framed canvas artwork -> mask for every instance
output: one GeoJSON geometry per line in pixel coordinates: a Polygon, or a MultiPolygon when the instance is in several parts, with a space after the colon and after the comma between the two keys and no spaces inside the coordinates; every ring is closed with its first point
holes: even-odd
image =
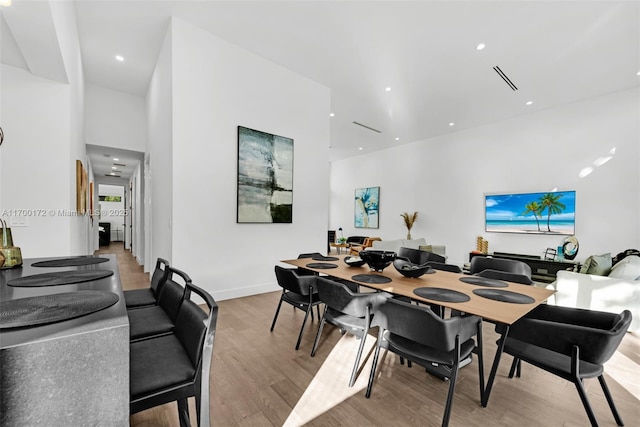
{"type": "Polygon", "coordinates": [[[267,133],[260,131],[238,126],[238,166],[237,189],[237,223],[292,223],[293,181],[293,139],[267,133]]]}
{"type": "Polygon", "coordinates": [[[355,191],[354,224],[356,228],[379,228],[379,205],[380,187],[368,187],[357,189],[355,191]]]}

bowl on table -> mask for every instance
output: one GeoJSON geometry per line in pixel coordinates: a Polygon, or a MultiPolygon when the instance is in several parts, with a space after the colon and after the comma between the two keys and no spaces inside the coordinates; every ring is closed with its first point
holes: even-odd
{"type": "Polygon", "coordinates": [[[383,271],[386,267],[390,265],[396,258],[396,253],[392,251],[372,250],[364,250],[359,252],[359,257],[365,261],[371,270],[379,272],[383,271]]]}
{"type": "Polygon", "coordinates": [[[396,270],[405,277],[414,278],[420,277],[431,270],[431,266],[424,264],[422,265],[414,264],[406,258],[397,258],[392,262],[396,270]]]}
{"type": "Polygon", "coordinates": [[[364,266],[365,262],[361,257],[357,256],[347,256],[344,258],[344,262],[348,265],[352,267],[359,267],[364,266]]]}

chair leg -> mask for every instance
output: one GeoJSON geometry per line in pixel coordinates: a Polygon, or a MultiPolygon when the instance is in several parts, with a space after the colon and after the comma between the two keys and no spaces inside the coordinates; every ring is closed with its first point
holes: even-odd
{"type": "Polygon", "coordinates": [[[586,411],[592,427],[598,427],[598,424],[586,394],[583,383],[581,380],[577,378],[573,381],[579,394],[581,400],[586,411]]]}
{"type": "Polygon", "coordinates": [[[369,398],[371,394],[377,366],[380,351],[380,347],[379,343],[382,338],[382,334],[379,334],[378,341],[374,355],[368,384],[367,389],[365,395],[366,398],[369,398]]]}
{"type": "Polygon", "coordinates": [[[368,334],[367,331],[363,331],[363,335],[360,341],[361,341],[358,350],[356,358],[349,383],[349,387],[352,387],[355,382],[356,374],[359,367],[359,365],[363,350],[365,341],[368,334]]]}
{"type": "Polygon", "coordinates": [[[189,411],[188,407],[187,398],[177,400],[178,410],[178,415],[181,427],[190,427],[191,425],[189,417],[189,411]]]}
{"type": "Polygon", "coordinates": [[[278,317],[282,302],[283,301],[282,296],[281,297],[276,310],[272,323],[270,330],[272,332],[274,329],[276,323],[277,317],[278,317]]]}
{"type": "MultiPolygon", "coordinates": [[[[514,357],[509,373],[508,377],[512,379],[514,375],[518,366],[519,360],[518,358],[514,357]]],[[[518,375],[517,375],[518,377],[520,376],[518,375]]]]}
{"type": "Polygon", "coordinates": [[[310,304],[306,310],[305,314],[298,338],[295,348],[295,350],[298,350],[300,345],[303,334],[307,319],[309,315],[313,308],[310,304]]]}
{"type": "Polygon", "coordinates": [[[320,321],[320,322],[317,333],[315,338],[313,347],[311,353],[311,357],[314,357],[316,352],[320,337],[322,333],[323,328],[325,321],[325,317],[323,316],[320,321]]]}
{"type": "Polygon", "coordinates": [[[454,394],[456,382],[457,375],[459,368],[459,362],[452,367],[451,371],[451,375],[449,378],[449,388],[445,407],[445,411],[443,416],[442,425],[444,427],[448,426],[454,394]]]}
{"type": "Polygon", "coordinates": [[[608,387],[602,374],[598,378],[599,381],[611,410],[618,426],[623,426],[624,424],[618,412],[608,387]]]}

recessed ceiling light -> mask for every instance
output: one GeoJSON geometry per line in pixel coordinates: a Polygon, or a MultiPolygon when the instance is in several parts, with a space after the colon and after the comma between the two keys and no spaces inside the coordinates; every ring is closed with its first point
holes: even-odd
{"type": "Polygon", "coordinates": [[[398,141],[401,139],[398,137],[396,137],[395,140],[398,141]]]}
{"type": "Polygon", "coordinates": [[[358,150],[363,150],[363,147],[359,147],[358,150]]]}
{"type": "Polygon", "coordinates": [[[527,101],[526,104],[528,106],[533,104],[533,101],[527,101]]]}
{"type": "Polygon", "coordinates": [[[640,76],[640,71],[639,72],[638,70],[637,75],[640,76]]]}
{"type": "Polygon", "coordinates": [[[386,91],[388,92],[391,91],[391,87],[386,87],[385,90],[386,91]]]}
{"type": "Polygon", "coordinates": [[[12,0],[0,0],[0,6],[4,6],[7,7],[11,6],[12,2],[12,0]]]}
{"type": "Polygon", "coordinates": [[[122,62],[124,61],[124,57],[120,55],[116,55],[115,58],[118,61],[122,62]]]}
{"type": "Polygon", "coordinates": [[[449,125],[449,126],[453,126],[456,124],[454,122],[450,122],[449,125]]]}
{"type": "Polygon", "coordinates": [[[114,161],[119,161],[119,158],[113,158],[114,161]]]}
{"type": "Polygon", "coordinates": [[[330,117],[334,117],[336,115],[334,113],[330,113],[329,115],[330,117]]]}
{"type": "Polygon", "coordinates": [[[477,45],[476,48],[478,50],[482,50],[487,46],[483,43],[481,43],[477,45]]]}
{"type": "Polygon", "coordinates": [[[115,166],[110,167],[114,170],[118,168],[115,166]]]}

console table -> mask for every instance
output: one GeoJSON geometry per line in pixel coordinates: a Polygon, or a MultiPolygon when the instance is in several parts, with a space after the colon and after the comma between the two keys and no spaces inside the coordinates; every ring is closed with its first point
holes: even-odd
{"type": "Polygon", "coordinates": [[[564,261],[546,260],[534,255],[515,254],[509,253],[496,252],[489,254],[476,253],[472,252],[469,255],[469,261],[476,256],[490,256],[496,258],[502,258],[516,260],[524,262],[530,266],[532,271],[532,278],[534,281],[546,283],[551,283],[556,280],[556,275],[559,270],[570,270],[574,271],[580,268],[580,264],[579,263],[566,260],[564,261]]]}

